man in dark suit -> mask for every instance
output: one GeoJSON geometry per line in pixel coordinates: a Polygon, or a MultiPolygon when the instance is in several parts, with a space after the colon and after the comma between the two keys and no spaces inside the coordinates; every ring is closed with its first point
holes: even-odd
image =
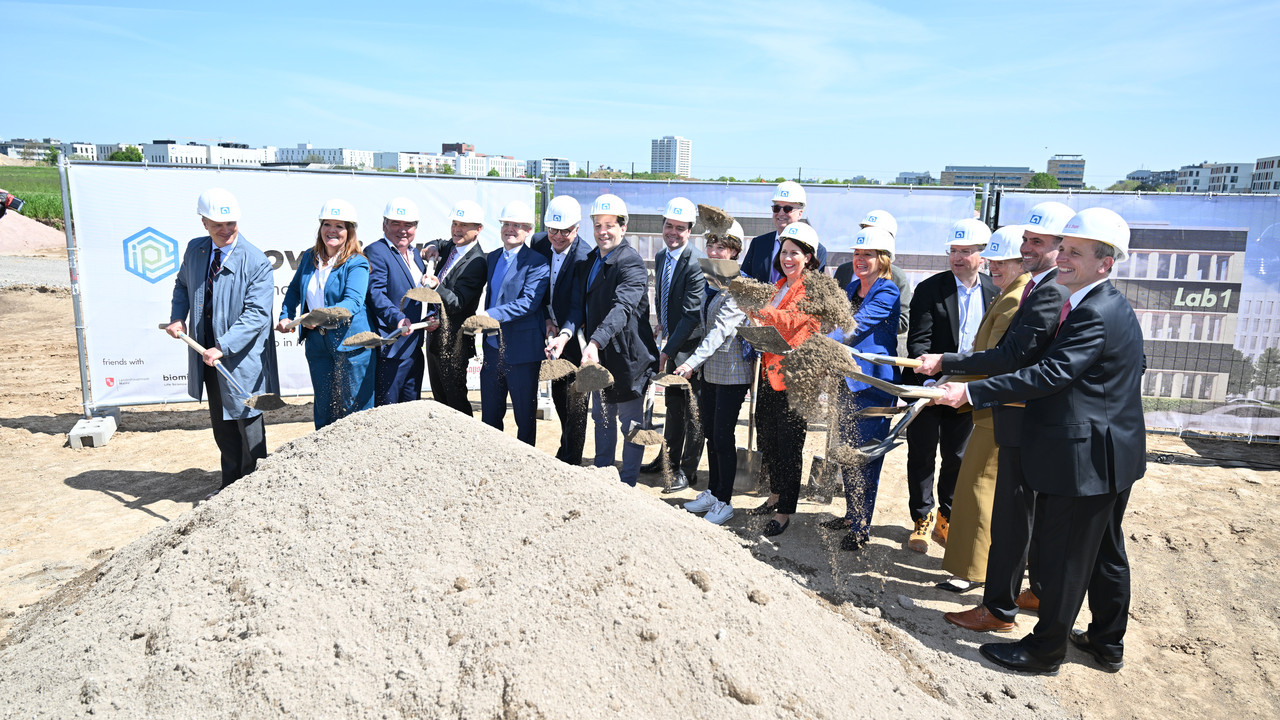
{"type": "Polygon", "coordinates": [[[473,414],[467,391],[467,363],[475,354],[474,345],[467,336],[458,341],[460,324],[476,313],[487,278],[487,259],[478,242],[483,223],[483,211],[476,202],[464,200],[457,202],[451,212],[451,241],[435,240],[423,247],[425,259],[441,261],[438,270],[425,276],[422,284],[433,289],[441,296],[443,312],[446,324],[427,327],[430,332],[426,353],[427,371],[434,399],[467,415],[473,414]]]}
{"type": "MultiPolygon", "coordinates": [[[[691,230],[696,221],[697,209],[687,198],[677,197],[670,201],[665,211],[662,234],[665,248],[657,253],[655,260],[656,291],[655,302],[658,306],[659,371],[670,373],[697,349],[703,338],[701,313],[706,284],[699,260],[707,255],[689,243],[691,230]]],[[[664,430],[664,445],[653,464],[640,468],[645,472],[661,471],[665,452],[668,467],[675,470],[669,487],[663,489],[664,494],[674,493],[696,484],[696,471],[702,455],[703,439],[699,423],[695,422],[690,407],[693,398],[698,396],[700,383],[696,376],[690,377],[688,388],[668,387],[665,392],[666,420],[664,430]]]]}
{"type": "Polygon", "coordinates": [[[549,262],[541,255],[524,245],[533,228],[533,211],[522,202],[514,201],[504,207],[499,217],[503,246],[487,255],[488,289],[484,308],[476,313],[499,321],[501,336],[490,334],[483,341],[483,366],[480,374],[482,421],[502,431],[509,394],[517,429],[517,439],[532,445],[536,442],[537,387],[540,364],[544,356],[545,299],[549,280],[549,262]]]}
{"type": "MultiPolygon", "coordinates": [[[[775,267],[774,261],[781,247],[778,236],[789,224],[800,221],[803,216],[806,204],[806,192],[799,183],[792,181],[784,181],[777,186],[772,201],[772,219],[776,229],[752,239],[741,265],[743,274],[761,282],[776,283],[781,276],[775,267]]],[[[823,271],[828,250],[820,243],[817,248],[818,271],[823,271]]]]}
{"type": "Polygon", "coordinates": [[[1035,528],[1043,591],[1039,609],[1040,618],[1031,634],[1014,643],[981,645],[980,653],[999,665],[1023,672],[1055,674],[1066,654],[1068,639],[1090,655],[1107,671],[1121,668],[1130,594],[1128,562],[1121,523],[1132,485],[1145,474],[1145,427],[1141,398],[1141,380],[1145,365],[1142,330],[1129,303],[1107,280],[1114,264],[1127,258],[1129,228],[1120,216],[1104,208],[1088,208],[1077,213],[1065,226],[1057,263],[1057,280],[1072,293],[1062,309],[1059,331],[1042,359],[1032,367],[970,383],[946,383],[942,402],[955,408],[969,401],[976,409],[1025,400],[1027,429],[1021,452],[1026,466],[1033,457],[1038,469],[1026,478],[1044,509],[1035,528]],[[1087,631],[1071,630],[1087,591],[1092,619],[1087,631]]]}
{"type": "MultiPolygon", "coordinates": [[[[915,287],[910,309],[910,324],[907,341],[908,355],[914,358],[928,353],[969,352],[986,309],[999,292],[988,275],[981,273],[982,259],[979,254],[989,240],[992,231],[976,219],[965,219],[952,224],[948,240],[949,269],[925,279],[915,287]]],[[[945,545],[952,500],[965,447],[972,430],[972,416],[946,407],[930,406],[920,413],[913,423],[907,427],[909,509],[914,528],[906,544],[910,550],[927,553],[930,527],[933,522],[935,469],[937,473],[937,525],[933,534],[935,541],[945,545]],[[935,466],[935,457],[941,451],[941,467],[935,466]]],[[[902,382],[909,384],[934,383],[906,369],[902,382]]]]}
{"type": "MultiPolygon", "coordinates": [[[[425,265],[413,245],[419,220],[418,208],[410,199],[395,196],[388,203],[384,211],[383,238],[364,247],[363,251],[370,266],[369,290],[366,294],[370,328],[382,336],[398,328],[404,329],[421,319],[422,309],[420,302],[403,299],[406,292],[420,283],[425,271],[425,265]]],[[[379,349],[375,365],[374,405],[380,406],[419,399],[423,374],[422,331],[414,331],[379,349]]]]}
{"type": "MultiPolygon", "coordinates": [[[[1019,609],[1036,610],[1040,588],[1039,566],[1031,542],[1036,493],[1026,484],[1026,475],[1040,466],[1038,461],[1024,468],[1020,450],[1025,419],[1022,404],[993,407],[994,434],[997,446],[1005,451],[998,453],[997,477],[991,516],[991,542],[981,604],[968,610],[943,614],[948,622],[975,631],[1011,631],[1019,609]],[[1024,567],[1030,569],[1030,589],[1020,593],[1024,567]]],[[[1031,275],[1020,304],[1001,340],[989,351],[972,354],[947,353],[923,355],[918,373],[923,375],[958,374],[991,376],[1015,371],[1038,363],[1056,333],[1062,305],[1070,293],[1057,281],[1056,261],[1062,229],[1075,211],[1059,202],[1044,202],[1032,208],[1023,227],[1022,257],[1024,270],[1031,275]]]]}
{"type": "MultiPolygon", "coordinates": [[[[592,249],[592,245],[578,235],[582,209],[577,200],[566,194],[554,198],[547,204],[543,224],[549,230],[533,235],[532,249],[545,257],[550,265],[550,281],[545,303],[547,317],[544,337],[553,338],[560,334],[560,324],[569,317],[573,302],[574,280],[592,249]]],[[[551,381],[551,395],[561,427],[561,440],[555,458],[572,465],[580,465],[585,441],[587,410],[585,397],[569,394],[573,376],[551,381]]],[[[581,349],[576,336],[570,335],[560,356],[575,364],[581,363],[581,349]]]]}
{"type": "MultiPolygon", "coordinates": [[[[569,317],[562,325],[559,336],[547,347],[547,357],[558,357],[569,337],[580,327],[588,340],[583,352],[582,364],[599,363],[611,373],[614,384],[595,396],[592,411],[595,428],[595,467],[613,466],[618,433],[643,425],[643,394],[653,373],[658,354],[649,320],[648,273],[641,256],[625,239],[627,214],[625,203],[615,195],[606,194],[597,198],[592,207],[593,230],[597,246],[588,256],[569,317]]],[[[632,487],[637,483],[644,447],[627,441],[624,446],[621,480],[632,487]]]]}

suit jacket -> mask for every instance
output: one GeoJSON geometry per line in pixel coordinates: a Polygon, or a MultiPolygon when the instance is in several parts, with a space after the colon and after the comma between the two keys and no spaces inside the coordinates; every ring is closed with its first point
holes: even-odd
{"type": "MultiPolygon", "coordinates": [[[[1012,372],[1036,363],[1047,349],[1057,330],[1061,307],[1071,293],[1056,281],[1056,267],[1048,273],[1013,314],[1009,321],[1008,328],[991,349],[970,354],[944,353],[941,364],[941,372],[948,374],[959,373],[992,376],[1012,372]]],[[[1024,420],[1024,408],[1012,406],[1000,406],[993,409],[995,440],[1001,447],[1019,447],[1022,443],[1024,420]]]]}
{"type": "MultiPolygon", "coordinates": [[[[838,327],[828,335],[832,338],[861,352],[893,355],[897,348],[896,330],[900,313],[900,298],[897,287],[890,279],[878,278],[872,285],[853,317],[856,325],[853,331],[847,334],[838,327]]],[[[896,383],[899,378],[899,369],[895,366],[881,365],[854,358],[863,374],[896,383]]],[[[846,383],[851,391],[857,392],[872,386],[848,377],[846,383]]],[[[852,281],[846,289],[851,301],[861,284],[852,281]]]]}
{"type": "MultiPolygon", "coordinates": [[[[240,235],[224,260],[213,287],[212,306],[212,327],[215,344],[224,354],[221,362],[244,391],[251,395],[280,392],[274,335],[271,319],[275,289],[272,265],[263,252],[240,235]]],[[[205,286],[213,245],[209,235],[191,240],[184,253],[171,299],[170,322],[185,320],[188,335],[199,341],[199,325],[204,313],[205,286]]],[[[261,412],[245,406],[234,394],[229,383],[219,382],[224,420],[252,418],[261,412]]],[[[188,394],[196,400],[201,400],[205,371],[213,372],[193,350],[188,353],[188,394]]]]}
{"type": "MultiPolygon", "coordinates": [[[[407,318],[412,322],[420,322],[423,309],[420,302],[407,300],[401,305],[404,294],[414,286],[413,278],[399,255],[384,238],[365,245],[363,252],[369,264],[369,282],[366,302],[371,330],[381,335],[386,335],[396,328],[403,319],[407,318]]],[[[377,350],[382,358],[402,360],[411,357],[422,348],[423,336],[421,330],[415,332],[377,350]]],[[[419,270],[425,272],[425,265],[416,250],[409,253],[419,270]]]]}
{"type": "Polygon", "coordinates": [[[487,289],[485,303],[489,316],[500,322],[502,335],[500,346],[504,351],[502,359],[508,365],[541,361],[544,357],[546,308],[544,301],[549,283],[550,265],[543,256],[528,247],[521,247],[509,264],[499,287],[493,287],[494,273],[504,250],[500,248],[489,253],[487,257],[487,289]]]}
{"type": "MultiPolygon", "coordinates": [[[[460,250],[464,255],[456,259],[448,274],[434,290],[441,296],[443,308],[449,324],[448,342],[454,343],[461,323],[476,312],[487,280],[488,262],[485,254],[480,248],[477,240],[460,250]]],[[[442,328],[431,333],[427,350],[438,358],[441,354],[446,334],[442,328]]],[[[455,247],[451,240],[432,241],[437,247],[440,259],[437,275],[455,247]]],[[[464,340],[454,356],[456,361],[463,362],[475,355],[474,344],[464,340]]]]}
{"type": "MultiPolygon", "coordinates": [[[[956,278],[950,270],[944,270],[922,281],[916,286],[911,303],[907,350],[909,357],[918,357],[925,354],[956,352],[959,347],[960,331],[959,327],[960,319],[956,278]]],[[[999,291],[986,273],[978,273],[978,280],[980,284],[984,311],[993,301],[999,291]]],[[[903,371],[903,383],[919,385],[927,378],[908,369],[903,371]]]]}
{"type": "MultiPolygon", "coordinates": [[[[790,287],[777,308],[769,304],[754,315],[761,324],[775,327],[792,349],[797,348],[814,333],[820,331],[820,321],[815,317],[802,312],[795,307],[807,296],[803,277],[790,287]]],[[[774,390],[781,391],[786,390],[783,368],[781,363],[783,356],[770,353],[762,353],[761,363],[765,376],[774,390]]],[[[775,285],[780,289],[785,284],[786,279],[782,278],[775,285]]]]}
{"type": "MultiPolygon", "coordinates": [[[[765,283],[771,282],[771,274],[773,270],[773,262],[776,255],[773,247],[777,237],[777,230],[753,238],[741,263],[742,272],[749,277],[765,283]]],[[[817,271],[824,271],[827,254],[825,246],[819,243],[816,254],[818,265],[817,271]]]]}
{"type": "MultiPolygon", "coordinates": [[[[549,284],[546,302],[547,316],[555,320],[558,328],[569,316],[572,309],[575,287],[574,279],[593,248],[579,235],[569,247],[564,263],[553,287],[549,284]]],[[[533,235],[532,249],[544,256],[550,264],[554,252],[546,232],[533,235]]],[[[560,356],[576,364],[581,361],[581,349],[575,335],[568,340],[560,356]]]]}
{"type": "Polygon", "coordinates": [[[975,408],[990,407],[998,403],[1025,401],[1027,433],[1021,450],[1024,466],[1036,469],[1025,473],[1027,484],[1036,492],[1077,497],[1123,492],[1145,473],[1145,425],[1141,396],[1141,380],[1145,367],[1142,330],[1128,301],[1108,280],[1093,288],[1066,318],[1040,361],[1018,371],[970,383],[968,387],[975,408]]]}
{"type": "Polygon", "coordinates": [[[600,362],[614,376],[614,385],[602,393],[609,402],[623,402],[640,397],[654,371],[658,353],[649,319],[648,294],[648,271],[639,253],[624,238],[616,248],[604,258],[594,280],[590,278],[591,270],[599,256],[599,248],[592,249],[575,280],[576,294],[569,318],[560,327],[572,333],[581,327],[588,342],[594,341],[600,346],[600,362]]]}
{"type": "MultiPolygon", "coordinates": [[[[341,307],[351,311],[351,318],[345,323],[346,327],[321,335],[334,351],[359,351],[361,347],[345,347],[341,344],[347,338],[370,329],[365,303],[369,285],[369,263],[363,255],[355,255],[331,271],[323,290],[325,307],[341,307]]],[[[309,307],[306,300],[307,289],[312,277],[317,272],[313,248],[305,251],[300,258],[298,267],[286,291],[279,319],[293,320],[301,302],[300,313],[304,314],[316,308],[309,307]]],[[[317,331],[299,326],[299,340],[303,341],[317,331]]]]}
{"type": "MultiPolygon", "coordinates": [[[[704,335],[701,314],[706,288],[705,275],[697,259],[706,257],[705,253],[689,243],[682,251],[672,271],[670,295],[668,299],[669,327],[664,327],[666,341],[660,352],[669,356],[677,366],[685,361],[698,347],[704,335]]],[[[655,301],[660,313],[662,298],[668,291],[664,284],[666,268],[671,253],[664,247],[655,257],[656,286],[655,301]]]]}
{"type": "MultiPolygon", "coordinates": [[[[892,281],[899,291],[900,299],[900,316],[897,333],[904,334],[908,332],[909,326],[909,310],[913,295],[913,291],[906,273],[896,265],[891,265],[892,281]]],[[[834,272],[834,278],[840,286],[848,291],[848,286],[855,278],[853,272],[853,263],[851,261],[840,264],[834,272]]],[[[896,353],[896,346],[893,354],[896,353]]]]}

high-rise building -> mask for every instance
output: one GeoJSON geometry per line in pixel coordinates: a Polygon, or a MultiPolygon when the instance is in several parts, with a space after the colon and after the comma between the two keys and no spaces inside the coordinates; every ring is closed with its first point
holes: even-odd
{"type": "Polygon", "coordinates": [[[1083,189],[1084,185],[1083,179],[1085,164],[1085,159],[1083,155],[1073,154],[1056,154],[1048,160],[1046,172],[1057,179],[1060,188],[1067,189],[1083,189]]]}
{"type": "Polygon", "coordinates": [[[691,176],[691,141],[680,136],[665,136],[651,141],[651,173],[672,173],[679,176],[687,177],[691,176]]]}

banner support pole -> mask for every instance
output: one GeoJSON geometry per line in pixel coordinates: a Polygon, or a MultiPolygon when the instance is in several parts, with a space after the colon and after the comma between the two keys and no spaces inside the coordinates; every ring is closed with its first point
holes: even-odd
{"type": "Polygon", "coordinates": [[[72,296],[78,359],[82,396],[83,413],[86,419],[92,419],[94,410],[88,378],[88,361],[81,298],[81,287],[78,269],[78,249],[73,231],[69,191],[69,161],[64,155],[59,162],[63,209],[64,228],[68,260],[69,277],[72,296]]]}

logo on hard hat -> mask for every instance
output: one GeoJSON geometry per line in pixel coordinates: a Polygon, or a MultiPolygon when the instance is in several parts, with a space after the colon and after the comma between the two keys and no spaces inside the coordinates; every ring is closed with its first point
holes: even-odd
{"type": "Polygon", "coordinates": [[[175,240],[152,228],[148,227],[123,240],[125,270],[153,284],[175,273],[178,269],[178,244],[175,240]]]}
{"type": "Polygon", "coordinates": [[[956,230],[954,237],[957,239],[961,239],[965,238],[966,234],[966,230],[960,229],[962,230],[956,230]]]}
{"type": "Polygon", "coordinates": [[[555,214],[551,217],[553,221],[561,221],[563,217],[559,214],[555,214]]]}
{"type": "Polygon", "coordinates": [[[334,216],[338,216],[341,214],[339,209],[338,208],[335,208],[331,209],[331,215],[334,216]]]}
{"type": "Polygon", "coordinates": [[[781,190],[779,193],[780,197],[789,197],[789,190],[781,190]]]}
{"type": "Polygon", "coordinates": [[[606,202],[601,204],[601,209],[607,210],[610,209],[610,203],[606,202]]]}
{"type": "Polygon", "coordinates": [[[404,208],[396,208],[395,213],[395,214],[400,215],[405,215],[405,211],[406,212],[404,208]]]}
{"type": "Polygon", "coordinates": [[[1032,216],[1029,221],[1030,224],[1034,224],[1038,225],[1042,223],[1042,215],[1037,214],[1032,216]]]}
{"type": "Polygon", "coordinates": [[[672,210],[676,215],[682,214],[682,208],[673,208],[672,210]]]}
{"type": "Polygon", "coordinates": [[[221,206],[219,212],[220,210],[220,214],[227,215],[225,214],[230,214],[231,210],[229,206],[221,206]]]}
{"type": "Polygon", "coordinates": [[[999,242],[992,242],[990,245],[990,249],[992,253],[998,253],[1000,249],[1000,245],[999,242]]]}
{"type": "Polygon", "coordinates": [[[465,211],[461,209],[456,210],[456,216],[459,217],[465,217],[465,211]]]}
{"type": "Polygon", "coordinates": [[[867,215],[867,220],[871,222],[877,222],[878,220],[878,216],[876,215],[867,215]]]}
{"type": "Polygon", "coordinates": [[[866,236],[861,234],[855,237],[855,245],[860,245],[864,244],[867,240],[866,236]]]}

